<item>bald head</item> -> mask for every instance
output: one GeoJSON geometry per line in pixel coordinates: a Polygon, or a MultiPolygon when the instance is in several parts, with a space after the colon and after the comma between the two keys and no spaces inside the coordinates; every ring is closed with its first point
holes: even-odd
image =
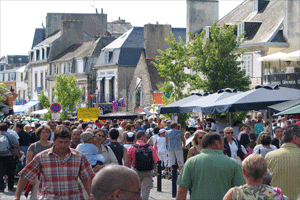
{"type": "Polygon", "coordinates": [[[118,165],[111,165],[103,168],[99,171],[95,177],[92,182],[92,192],[94,195],[96,200],[117,199],[139,199],[140,197],[139,193],[140,189],[140,184],[138,176],[136,172],[130,168],[118,165]]]}

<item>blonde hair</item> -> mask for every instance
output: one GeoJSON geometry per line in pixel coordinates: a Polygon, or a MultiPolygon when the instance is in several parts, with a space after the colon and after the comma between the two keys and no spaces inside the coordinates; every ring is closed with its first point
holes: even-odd
{"type": "Polygon", "coordinates": [[[227,132],[230,130],[234,131],[232,127],[227,127],[224,129],[224,133],[226,137],[227,132]]]}
{"type": "Polygon", "coordinates": [[[267,169],[267,164],[265,160],[261,155],[257,154],[251,154],[250,156],[246,157],[242,163],[242,169],[244,172],[246,177],[252,181],[258,181],[264,178],[265,173],[266,175],[267,169]]]}
{"type": "Polygon", "coordinates": [[[195,145],[193,146],[198,145],[198,140],[195,138],[198,138],[200,135],[201,134],[205,135],[206,133],[206,132],[201,130],[197,130],[194,134],[194,139],[193,137],[192,144],[195,145]]]}
{"type": "Polygon", "coordinates": [[[25,129],[29,127],[30,128],[32,127],[29,125],[25,125],[24,128],[25,129]]]}

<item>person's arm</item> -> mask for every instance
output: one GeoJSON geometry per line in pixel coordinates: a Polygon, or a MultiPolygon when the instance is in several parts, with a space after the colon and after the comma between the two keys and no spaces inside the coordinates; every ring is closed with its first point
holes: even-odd
{"type": "Polygon", "coordinates": [[[129,164],[128,163],[128,157],[127,150],[124,146],[123,149],[124,149],[123,152],[124,166],[126,166],[130,168],[129,164]]]}
{"type": "Polygon", "coordinates": [[[29,181],[27,180],[22,176],[20,176],[17,186],[17,191],[16,189],[14,200],[20,200],[20,195],[21,197],[22,192],[25,188],[27,185],[29,181]]]}
{"type": "Polygon", "coordinates": [[[153,144],[153,136],[151,136],[147,143],[148,144],[152,146],[153,144]]]}
{"type": "Polygon", "coordinates": [[[194,156],[194,148],[195,148],[197,147],[193,147],[189,149],[187,157],[187,160],[192,157],[194,156]]]}
{"type": "Polygon", "coordinates": [[[188,189],[189,188],[187,188],[180,186],[179,185],[177,193],[176,200],[185,200],[186,198],[187,193],[188,189]]]}
{"type": "Polygon", "coordinates": [[[89,196],[89,199],[87,200],[93,200],[94,199],[92,195],[91,197],[92,191],[91,190],[91,186],[92,180],[89,178],[85,178],[87,179],[82,180],[82,182],[86,191],[89,196]]]}
{"type": "Polygon", "coordinates": [[[186,143],[183,132],[181,136],[181,137],[183,145],[183,150],[185,147],[185,141],[186,143]]]}
{"type": "Polygon", "coordinates": [[[228,191],[223,198],[223,200],[232,200],[233,189],[235,188],[232,188],[229,190],[228,191]]]}
{"type": "Polygon", "coordinates": [[[128,133],[123,133],[121,139],[120,144],[124,145],[125,143],[125,138],[127,134],[128,133]]]}
{"type": "Polygon", "coordinates": [[[26,165],[28,165],[30,163],[34,156],[34,152],[28,150],[27,152],[26,159],[26,165]]]}

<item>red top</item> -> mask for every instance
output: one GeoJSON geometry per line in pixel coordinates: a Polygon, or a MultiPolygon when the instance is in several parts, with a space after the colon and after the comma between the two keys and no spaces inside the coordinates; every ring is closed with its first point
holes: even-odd
{"type": "MultiPolygon", "coordinates": [[[[135,152],[137,148],[133,146],[132,146],[127,150],[128,156],[128,163],[132,165],[134,168],[135,166],[135,152]]],[[[147,147],[152,150],[152,157],[153,163],[157,163],[158,160],[159,162],[159,158],[156,152],[155,153],[155,149],[151,146],[147,147]]],[[[136,143],[139,146],[144,146],[147,144],[142,140],[137,140],[136,143]]]]}

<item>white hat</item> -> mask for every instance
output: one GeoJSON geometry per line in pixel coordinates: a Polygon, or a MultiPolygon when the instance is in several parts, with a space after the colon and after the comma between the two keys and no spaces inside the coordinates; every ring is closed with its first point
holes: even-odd
{"type": "Polygon", "coordinates": [[[165,129],[161,129],[160,128],[159,133],[163,134],[162,133],[166,132],[166,130],[165,129]]]}

